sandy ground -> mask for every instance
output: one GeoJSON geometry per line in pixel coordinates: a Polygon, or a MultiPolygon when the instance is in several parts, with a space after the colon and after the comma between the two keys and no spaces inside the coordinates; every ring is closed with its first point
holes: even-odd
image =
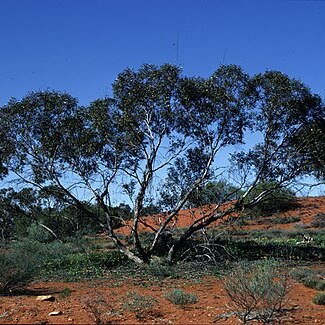
{"type": "MultiPolygon", "coordinates": [[[[240,320],[234,316],[218,318],[225,313],[231,313],[231,302],[224,290],[222,281],[214,277],[201,278],[200,283],[195,283],[184,280],[164,279],[159,285],[131,280],[122,283],[116,280],[103,280],[74,283],[51,282],[47,283],[34,283],[26,295],[0,298],[0,324],[94,324],[100,320],[107,323],[130,324],[138,323],[161,324],[207,324],[211,323],[228,324],[241,324],[240,320]],[[146,312],[137,312],[126,310],[123,306],[129,292],[153,296],[157,301],[151,309],[146,312]],[[174,288],[181,288],[187,292],[194,293],[199,297],[196,304],[180,307],[173,304],[164,297],[164,293],[174,288]],[[36,297],[40,294],[51,294],[55,297],[55,301],[37,301],[36,297]],[[67,297],[61,297],[60,292],[66,288],[72,289],[71,295],[67,297]],[[59,310],[62,314],[57,316],[49,316],[48,313],[59,310]]],[[[316,291],[293,282],[286,307],[289,311],[281,317],[281,324],[325,324],[325,306],[316,305],[311,301],[316,291]]]]}
{"type": "MultiPolygon", "coordinates": [[[[74,283],[59,282],[33,283],[23,295],[0,297],[0,324],[111,324],[132,324],[137,323],[160,324],[206,324],[210,323],[227,324],[242,324],[236,316],[220,317],[220,315],[232,313],[231,302],[223,288],[222,280],[215,277],[200,278],[197,282],[179,279],[164,279],[160,283],[135,280],[120,280],[109,276],[105,279],[74,283]],[[135,294],[133,292],[143,295],[150,295],[156,299],[153,308],[145,312],[137,312],[125,309],[124,304],[127,300],[127,293],[135,294]],[[183,288],[186,292],[195,293],[198,297],[198,303],[184,307],[180,307],[173,304],[164,297],[165,293],[174,288],[183,288]],[[55,297],[55,301],[36,301],[37,295],[51,294],[55,297]],[[60,293],[66,288],[70,288],[71,294],[67,297],[62,297],[60,293]],[[61,315],[49,316],[49,312],[59,311],[61,315]]],[[[281,324],[325,324],[325,306],[320,306],[313,303],[312,299],[317,292],[293,281],[286,307],[288,311],[281,319],[281,324]]],[[[320,212],[325,212],[325,197],[299,199],[300,208],[286,212],[282,217],[297,216],[301,218],[300,225],[309,225],[315,215],[320,212]]],[[[241,229],[292,229],[296,224],[273,224],[267,217],[264,223],[256,224],[251,222],[241,229]]],[[[184,227],[199,215],[199,210],[192,214],[185,210],[180,213],[175,224],[176,227],[184,227]]],[[[145,221],[155,227],[161,216],[157,216],[152,219],[146,218],[145,221]]],[[[129,227],[125,226],[118,231],[125,234],[129,232],[129,227]]],[[[325,264],[315,264],[315,268],[325,270],[325,264]]],[[[143,230],[149,229],[142,225],[143,230]]]]}

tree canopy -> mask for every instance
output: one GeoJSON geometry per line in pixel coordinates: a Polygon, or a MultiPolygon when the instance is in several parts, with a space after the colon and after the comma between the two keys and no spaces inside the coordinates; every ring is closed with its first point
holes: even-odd
{"type": "Polygon", "coordinates": [[[9,172],[27,186],[38,191],[46,191],[60,201],[73,206],[99,225],[120,250],[137,263],[149,262],[152,256],[157,253],[158,243],[172,224],[181,209],[200,204],[196,200],[198,193],[205,194],[204,204],[212,204],[210,208],[191,224],[180,237],[173,238],[169,246],[168,259],[172,260],[175,253],[191,235],[212,223],[246,207],[254,206],[273,190],[291,183],[306,175],[313,175],[319,178],[324,177],[324,129],[325,113],[323,101],[300,81],[293,79],[278,71],[271,71],[251,76],[235,65],[221,66],[208,78],[183,76],[180,68],[168,63],[159,67],[152,65],[144,65],[138,70],[126,69],[118,75],[112,87],[112,97],[99,99],[86,106],[78,105],[78,100],[66,93],[48,90],[28,93],[22,100],[12,99],[0,109],[0,171],[4,177],[9,172]],[[149,207],[158,206],[166,212],[154,234],[153,241],[149,246],[143,243],[139,235],[139,224],[149,207]],[[117,218],[124,224],[126,219],[118,214],[123,210],[113,210],[114,202],[126,200],[125,195],[132,206],[132,222],[127,224],[132,228],[133,247],[129,247],[119,239],[115,230],[117,218]],[[262,182],[272,182],[273,186],[264,191],[253,191],[262,182]],[[207,190],[217,185],[221,192],[212,197],[207,190]],[[85,199],[97,205],[99,212],[85,204],[85,199]],[[229,163],[225,163],[224,155],[229,155],[229,163]]]}

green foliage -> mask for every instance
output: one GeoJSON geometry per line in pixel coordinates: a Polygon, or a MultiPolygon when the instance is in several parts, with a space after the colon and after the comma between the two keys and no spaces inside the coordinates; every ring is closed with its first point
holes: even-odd
{"type": "Polygon", "coordinates": [[[13,287],[17,284],[9,282],[17,280],[19,285],[24,283],[21,278],[26,277],[26,283],[36,276],[44,278],[63,278],[67,280],[78,280],[85,278],[102,276],[108,268],[122,265],[127,260],[124,254],[118,251],[98,252],[87,252],[85,247],[83,247],[81,241],[69,243],[62,243],[58,242],[44,243],[29,240],[29,241],[16,242],[12,246],[8,256],[4,255],[2,264],[3,272],[7,272],[8,276],[13,275],[13,279],[8,280],[8,285],[2,285],[5,287],[13,287]],[[20,272],[18,275],[14,272],[20,272]]]}
{"type": "Polygon", "coordinates": [[[18,236],[26,236],[26,229],[31,225],[33,221],[33,217],[37,217],[41,209],[36,205],[35,195],[34,191],[30,188],[27,187],[18,192],[11,188],[0,189],[0,226],[3,239],[9,239],[14,238],[18,236]],[[34,212],[32,217],[31,212],[34,212]]]}
{"type": "Polygon", "coordinates": [[[257,184],[246,198],[244,203],[248,205],[244,212],[245,215],[256,216],[263,216],[286,211],[294,207],[296,202],[294,194],[291,190],[284,187],[275,182],[266,182],[257,184]],[[255,206],[254,199],[264,193],[262,201],[261,199],[255,206]],[[251,207],[251,202],[254,204],[251,207]]]}
{"type": "Polygon", "coordinates": [[[325,282],[322,278],[325,274],[324,272],[319,272],[321,271],[314,270],[307,268],[297,268],[293,270],[292,270],[290,274],[294,279],[301,283],[306,287],[322,291],[325,290],[325,282]]]}
{"type": "Polygon", "coordinates": [[[39,270],[39,266],[35,257],[28,255],[21,254],[21,252],[8,252],[10,253],[0,255],[0,272],[1,276],[0,281],[0,294],[6,294],[11,293],[19,289],[21,289],[33,280],[39,270]]]}
{"type": "Polygon", "coordinates": [[[192,293],[188,293],[181,289],[174,289],[170,291],[165,293],[164,297],[172,303],[176,305],[184,306],[185,305],[194,304],[198,302],[198,296],[192,293]]]}
{"type": "Polygon", "coordinates": [[[0,282],[0,291],[5,293],[22,288],[40,274],[48,261],[59,258],[75,251],[77,249],[65,244],[66,245],[56,242],[48,244],[43,244],[37,241],[33,241],[28,241],[15,242],[11,245],[9,252],[0,256],[1,261],[0,266],[2,276],[0,282]]]}
{"type": "MultiPolygon", "coordinates": [[[[119,73],[112,86],[112,98],[98,99],[86,106],[79,105],[77,99],[66,93],[49,90],[29,93],[20,100],[12,99],[0,109],[0,177],[12,172],[41,190],[35,194],[35,189],[25,189],[25,195],[12,193],[8,196],[4,195],[5,202],[10,204],[11,214],[7,210],[4,218],[0,219],[3,240],[16,235],[25,236],[27,228],[34,222],[46,225],[62,240],[70,236],[100,229],[109,234],[131,217],[132,211],[124,206],[113,207],[110,202],[116,202],[111,184],[123,182],[119,186],[136,205],[132,215],[136,220],[142,215],[156,210],[157,202],[167,210],[176,212],[185,207],[236,199],[235,210],[247,205],[250,214],[268,214],[289,208],[292,193],[280,186],[284,179],[288,183],[299,177],[321,169],[325,166],[316,160],[315,152],[322,149],[322,134],[325,108],[320,97],[312,93],[303,83],[277,71],[268,71],[250,77],[237,65],[222,65],[210,76],[206,78],[183,76],[179,67],[169,64],[158,66],[147,64],[135,71],[129,68],[119,73]],[[214,168],[218,153],[234,152],[230,172],[237,173],[239,183],[245,188],[255,187],[243,203],[238,195],[243,193],[223,182],[224,177],[214,168]],[[245,136],[257,132],[261,142],[243,152],[236,152],[239,145],[245,143],[245,136]],[[309,131],[311,139],[307,143],[296,140],[309,131]],[[254,199],[264,191],[266,195],[255,208],[254,199]],[[82,202],[84,197],[89,198],[93,205],[82,202]],[[310,150],[306,147],[314,141],[315,146],[310,150]]],[[[147,261],[153,254],[159,255],[157,245],[142,245],[137,239],[137,233],[132,233],[135,253],[121,241],[115,243],[137,262],[147,261]]],[[[217,215],[213,214],[196,224],[180,241],[187,240],[191,235],[214,222],[217,215]]],[[[34,239],[39,230],[32,227],[29,234],[34,239]]],[[[183,246],[183,242],[173,242],[174,251],[183,246]]],[[[164,242],[163,234],[158,233],[159,245],[164,242]]],[[[118,199],[121,193],[116,193],[118,199]]]]}
{"type": "Polygon", "coordinates": [[[318,178],[318,179],[323,180],[325,179],[325,145],[324,147],[325,139],[325,118],[320,116],[318,120],[309,123],[303,127],[292,137],[292,141],[293,145],[299,149],[306,159],[305,166],[306,171],[318,178]]]}
{"type": "Polygon", "coordinates": [[[234,308],[240,313],[241,317],[244,322],[255,319],[261,320],[265,322],[271,321],[277,312],[282,310],[289,289],[287,276],[281,275],[278,264],[274,261],[270,260],[265,260],[252,263],[248,263],[244,262],[238,265],[229,276],[225,279],[225,290],[234,304],[234,308]]]}
{"type": "Polygon", "coordinates": [[[32,223],[27,229],[27,238],[30,240],[34,241],[38,241],[42,243],[48,243],[54,240],[55,238],[51,233],[36,223],[32,223]]]}
{"type": "Polygon", "coordinates": [[[313,303],[317,304],[318,305],[325,305],[325,293],[319,293],[315,295],[313,299],[313,303]]]}
{"type": "Polygon", "coordinates": [[[54,259],[48,260],[44,266],[42,276],[53,278],[54,277],[63,278],[67,280],[79,280],[85,278],[90,278],[103,276],[107,268],[116,267],[122,265],[127,259],[123,254],[118,251],[110,251],[108,252],[93,252],[89,253],[81,252],[77,252],[70,254],[63,255],[54,259]]]}
{"type": "Polygon", "coordinates": [[[219,181],[211,181],[206,184],[204,184],[196,189],[190,196],[187,205],[189,207],[199,207],[204,205],[221,203],[239,198],[241,193],[240,189],[226,182],[226,181],[221,180],[219,181]]]}
{"type": "Polygon", "coordinates": [[[12,268],[23,263],[22,267],[17,267],[17,271],[25,266],[26,270],[36,276],[47,278],[63,278],[67,280],[77,280],[85,278],[102,276],[108,268],[116,267],[124,264],[127,259],[124,254],[116,250],[104,252],[95,252],[89,251],[89,243],[74,239],[72,242],[62,243],[56,241],[49,243],[41,243],[38,241],[27,240],[19,242],[13,244],[7,259],[9,262],[3,263],[3,267],[9,268],[12,262],[12,268]]]}

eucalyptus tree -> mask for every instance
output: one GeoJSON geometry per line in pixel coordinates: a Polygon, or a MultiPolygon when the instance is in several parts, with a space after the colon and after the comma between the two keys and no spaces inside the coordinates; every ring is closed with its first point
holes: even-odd
{"type": "MultiPolygon", "coordinates": [[[[219,150],[227,147],[231,147],[229,171],[233,173],[233,182],[237,181],[236,187],[229,186],[229,190],[220,197],[210,209],[203,211],[200,217],[195,219],[179,238],[175,240],[168,253],[168,259],[172,260],[175,253],[193,233],[206,228],[212,223],[248,208],[251,208],[270,198],[271,193],[291,184],[302,176],[310,174],[310,141],[300,141],[298,147],[296,139],[307,126],[324,119],[325,113],[321,99],[318,95],[314,95],[303,83],[276,71],[270,71],[244,79],[236,74],[229,78],[229,67],[218,69],[226,74],[218,74],[216,79],[210,78],[207,82],[215,82],[216,87],[200,93],[195,98],[192,94],[198,94],[190,88],[186,97],[185,107],[194,107],[199,111],[189,117],[184,114],[185,120],[180,125],[188,129],[193,134],[205,129],[204,122],[211,112],[213,117],[221,116],[210,124],[206,124],[214,129],[206,133],[218,144],[218,149],[221,154],[225,151],[219,150]],[[260,192],[255,190],[265,183],[272,184],[260,192]],[[194,118],[194,125],[199,125],[197,131],[185,123],[192,123],[194,118]],[[230,79],[222,82],[225,76],[230,79]],[[236,200],[229,202],[235,196],[236,200]]],[[[203,170],[202,166],[196,167],[205,154],[198,154],[193,157],[189,156],[184,159],[176,159],[174,166],[170,167],[166,185],[162,192],[166,202],[171,206],[184,195],[184,189],[195,180],[203,180],[198,175],[203,170]],[[193,175],[196,170],[198,174],[193,175]]],[[[312,133],[311,138],[323,147],[325,143],[318,135],[312,133]]],[[[207,150],[208,143],[204,143],[201,149],[207,150]]],[[[226,176],[217,173],[217,179],[221,179],[226,176]]],[[[208,175],[204,175],[204,181],[208,180],[208,175]]],[[[211,155],[214,159],[218,159],[217,155],[211,155]]],[[[203,88],[194,87],[195,90],[203,88]]],[[[211,173],[211,168],[206,171],[211,173]]]]}
{"type": "Polygon", "coordinates": [[[157,253],[166,233],[174,223],[181,209],[187,207],[195,194],[210,183],[224,181],[226,175],[218,162],[219,157],[231,152],[230,169],[236,173],[237,187],[226,185],[214,204],[192,221],[184,233],[170,241],[167,254],[168,261],[173,261],[175,254],[189,237],[213,223],[245,208],[254,206],[279,186],[285,185],[311,171],[305,166],[308,162],[307,151],[296,145],[299,132],[324,117],[324,111],[320,97],[311,93],[304,84],[276,71],[271,71],[251,77],[236,65],[221,66],[208,78],[184,77],[177,66],[167,64],[160,66],[144,65],[137,71],[128,68],[118,75],[112,87],[113,91],[111,98],[98,99],[86,107],[78,105],[77,100],[68,94],[51,91],[31,93],[21,100],[12,100],[1,109],[1,137],[3,156],[3,171],[9,170],[29,186],[39,189],[46,189],[63,201],[73,205],[94,220],[115,244],[117,248],[137,263],[147,263],[157,253]],[[119,239],[114,228],[117,220],[124,222],[117,210],[112,208],[119,195],[119,189],[128,195],[133,205],[131,228],[133,245],[129,246],[119,239]],[[140,227],[147,207],[161,203],[167,211],[156,227],[146,224],[154,233],[152,242],[148,245],[141,240],[140,227]],[[251,194],[259,183],[272,181],[275,185],[255,196],[251,194]],[[104,218],[84,204],[85,199],[95,202],[104,218]],[[246,137],[256,137],[254,146],[246,137]]]}
{"type": "Polygon", "coordinates": [[[79,210],[87,215],[99,225],[115,243],[118,248],[126,253],[129,257],[138,260],[137,256],[125,247],[113,232],[115,216],[108,215],[109,211],[107,204],[102,204],[105,199],[109,199],[109,187],[112,181],[128,156],[128,152],[124,148],[123,144],[126,140],[119,128],[116,121],[116,111],[110,99],[99,100],[86,107],[79,106],[76,99],[66,93],[51,91],[31,92],[20,101],[13,99],[1,109],[1,130],[6,135],[2,139],[2,147],[4,151],[9,153],[4,166],[23,183],[40,191],[46,191],[66,203],[75,205],[79,210]],[[84,203],[85,198],[91,200],[93,197],[98,201],[107,216],[104,220],[84,203]]]}

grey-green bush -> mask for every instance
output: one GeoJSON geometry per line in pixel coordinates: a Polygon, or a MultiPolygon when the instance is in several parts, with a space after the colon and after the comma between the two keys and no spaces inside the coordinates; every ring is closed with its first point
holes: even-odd
{"type": "Polygon", "coordinates": [[[165,298],[171,302],[176,305],[183,305],[194,304],[198,302],[198,298],[197,295],[190,293],[188,293],[181,289],[173,289],[173,290],[166,293],[164,294],[165,298]]]}
{"type": "Polygon", "coordinates": [[[274,317],[284,306],[289,289],[288,277],[281,274],[278,263],[272,260],[266,260],[251,263],[247,262],[239,263],[230,275],[225,279],[225,290],[234,304],[234,308],[239,314],[244,323],[245,322],[256,319],[266,322],[271,321],[274,317]]]}
{"type": "Polygon", "coordinates": [[[135,312],[136,314],[147,311],[153,308],[156,303],[157,302],[155,298],[149,295],[143,295],[139,294],[136,292],[130,292],[126,295],[125,300],[123,307],[126,311],[127,310],[135,312]]]}
{"type": "Polygon", "coordinates": [[[325,305],[325,293],[320,293],[316,294],[314,298],[313,297],[313,302],[318,305],[325,305]]]}

